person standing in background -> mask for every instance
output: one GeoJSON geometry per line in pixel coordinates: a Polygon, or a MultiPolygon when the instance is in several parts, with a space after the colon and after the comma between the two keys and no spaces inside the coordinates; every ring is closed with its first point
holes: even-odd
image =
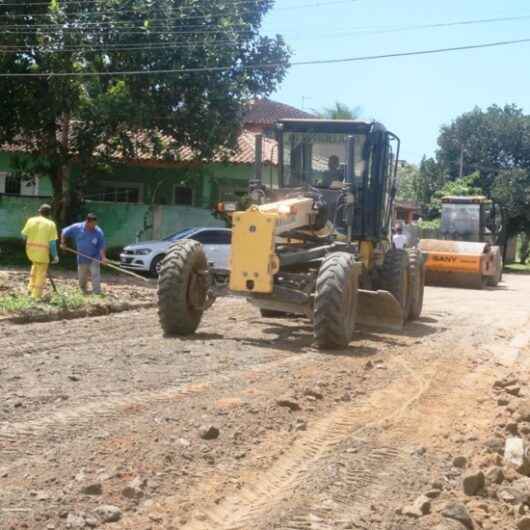
{"type": "Polygon", "coordinates": [[[407,236],[403,234],[403,231],[401,226],[397,226],[396,228],[396,232],[393,237],[392,241],[395,249],[404,250],[408,242],[408,240],[407,236]]]}
{"type": "Polygon", "coordinates": [[[57,264],[59,261],[57,250],[57,241],[58,237],[56,223],[50,219],[51,213],[51,206],[47,204],[42,204],[38,211],[39,215],[28,219],[22,231],[22,234],[26,240],[26,253],[28,258],[32,264],[28,288],[29,293],[33,299],[41,299],[46,281],[51,254],[53,264],[57,264]]]}
{"type": "Polygon", "coordinates": [[[93,294],[101,294],[101,283],[100,262],[106,262],[105,241],[103,230],[97,224],[97,218],[95,214],[89,212],[84,222],[75,223],[63,229],[61,236],[61,247],[66,247],[66,239],[71,239],[75,244],[76,249],[81,255],[77,256],[79,285],[83,294],[88,294],[87,288],[89,276],[91,280],[93,294]]]}

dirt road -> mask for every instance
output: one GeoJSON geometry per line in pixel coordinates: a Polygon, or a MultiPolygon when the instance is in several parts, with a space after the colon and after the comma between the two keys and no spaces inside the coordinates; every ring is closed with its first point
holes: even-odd
{"type": "Polygon", "coordinates": [[[397,530],[428,529],[446,521],[441,512],[449,501],[467,506],[476,528],[512,529],[523,512],[505,504],[486,485],[477,496],[463,494],[461,484],[464,474],[498,465],[499,456],[488,451],[492,437],[502,442],[512,415],[529,394],[526,384],[530,370],[530,276],[508,275],[500,288],[481,291],[427,288],[424,317],[398,335],[361,331],[346,351],[320,352],[313,348],[311,330],[303,320],[261,319],[255,309],[236,299],[220,300],[206,316],[197,336],[184,340],[162,337],[154,309],[93,318],[28,325],[3,324],[0,340],[0,529],[48,529],[77,528],[219,530],[360,528],[397,530]],[[520,388],[503,400],[494,384],[510,376],[520,388]],[[464,465],[452,465],[458,456],[466,457],[464,465]],[[421,494],[428,495],[420,509],[417,500],[421,494]]]}

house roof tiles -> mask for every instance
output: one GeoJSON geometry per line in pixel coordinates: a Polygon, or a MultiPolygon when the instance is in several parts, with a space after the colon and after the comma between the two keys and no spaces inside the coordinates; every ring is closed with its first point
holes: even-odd
{"type": "Polygon", "coordinates": [[[306,119],[313,118],[316,116],[291,106],[264,98],[253,100],[249,105],[247,112],[243,119],[243,125],[272,125],[277,121],[283,119],[306,119]]]}
{"type": "MultiPolygon", "coordinates": [[[[238,139],[238,145],[236,151],[222,150],[213,156],[213,161],[235,164],[251,165],[255,163],[255,140],[256,132],[267,126],[271,126],[280,119],[294,119],[315,118],[311,114],[282,103],[263,98],[252,100],[243,121],[243,130],[238,139]]],[[[191,147],[184,146],[175,148],[172,152],[170,157],[158,154],[168,148],[173,142],[170,136],[158,135],[159,149],[155,149],[154,143],[150,141],[148,132],[138,132],[129,136],[133,145],[135,153],[133,157],[129,156],[118,148],[112,155],[117,159],[135,161],[147,161],[190,162],[199,160],[191,147]]],[[[278,165],[278,156],[277,141],[263,136],[262,160],[265,165],[278,165]]],[[[0,150],[13,152],[23,150],[19,145],[2,145],[0,150]]]]}

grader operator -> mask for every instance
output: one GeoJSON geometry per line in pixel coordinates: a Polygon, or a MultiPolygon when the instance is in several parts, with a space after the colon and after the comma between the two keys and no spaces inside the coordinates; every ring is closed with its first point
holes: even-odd
{"type": "Polygon", "coordinates": [[[420,318],[423,301],[424,275],[423,257],[418,250],[393,250],[389,239],[392,206],[396,189],[396,173],[399,139],[376,122],[321,120],[283,120],[276,124],[279,165],[279,184],[268,187],[261,177],[261,136],[256,141],[256,179],[250,183],[249,194],[252,204],[246,211],[236,211],[231,215],[233,226],[230,270],[213,269],[208,264],[200,243],[189,240],[178,241],[170,250],[162,263],[158,287],[159,315],[162,328],[168,335],[185,335],[193,333],[199,325],[204,311],[220,296],[225,294],[240,295],[259,308],[265,317],[299,315],[311,319],[317,344],[324,348],[343,348],[351,341],[356,323],[401,329],[405,321],[420,318]]]}

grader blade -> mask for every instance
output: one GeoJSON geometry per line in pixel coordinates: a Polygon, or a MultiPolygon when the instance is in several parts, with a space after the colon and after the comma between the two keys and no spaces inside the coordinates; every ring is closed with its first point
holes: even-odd
{"type": "Polygon", "coordinates": [[[377,291],[359,290],[359,301],[357,319],[357,323],[363,326],[374,327],[396,331],[402,331],[404,323],[404,317],[402,309],[399,303],[396,299],[390,292],[381,290],[377,291]]]}

